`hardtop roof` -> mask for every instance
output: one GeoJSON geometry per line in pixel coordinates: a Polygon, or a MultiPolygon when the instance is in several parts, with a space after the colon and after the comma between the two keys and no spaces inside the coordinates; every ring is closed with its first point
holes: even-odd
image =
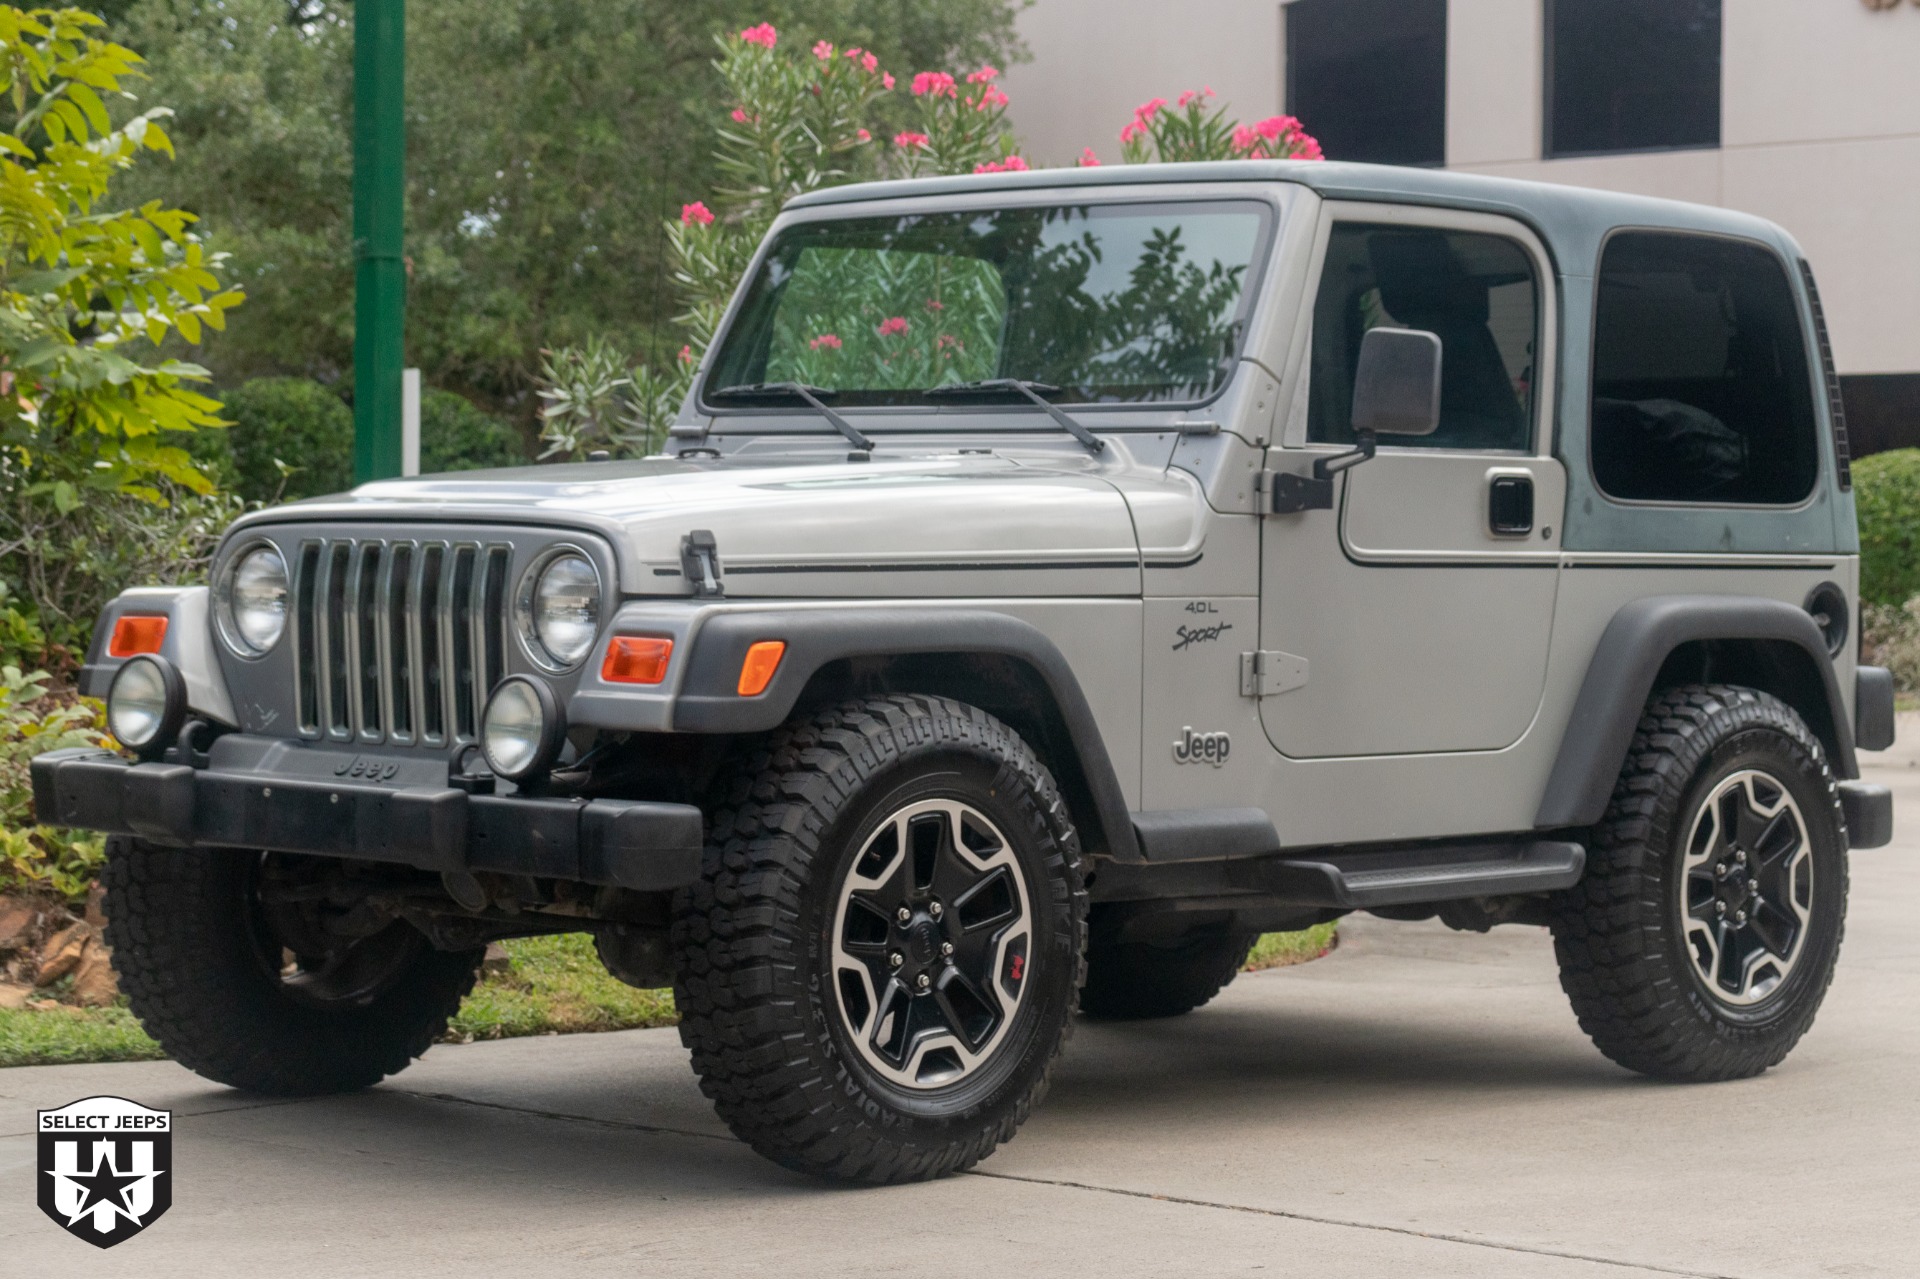
{"type": "Polygon", "coordinates": [[[1674,229],[1742,237],[1768,242],[1790,257],[1799,255],[1798,247],[1784,230],[1760,217],[1721,208],[1602,190],[1436,169],[1340,162],[1249,160],[1193,163],[1101,166],[859,183],[815,191],[788,202],[793,210],[949,195],[1153,185],[1280,181],[1299,184],[1330,198],[1462,208],[1514,216],[1539,231],[1563,264],[1593,260],[1589,255],[1612,229],[1625,226],[1674,229]]]}

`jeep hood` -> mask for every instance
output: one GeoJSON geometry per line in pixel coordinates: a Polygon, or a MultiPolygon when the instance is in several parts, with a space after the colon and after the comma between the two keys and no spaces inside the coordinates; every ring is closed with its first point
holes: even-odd
{"type": "Polygon", "coordinates": [[[869,462],[740,463],[659,459],[469,472],[371,483],[339,496],[290,504],[251,516],[244,524],[326,520],[504,522],[589,531],[607,539],[619,558],[624,594],[683,594],[692,589],[681,575],[680,542],[693,529],[710,530],[716,537],[728,596],[1031,594],[1065,595],[1138,593],[1141,553],[1128,503],[1114,483],[1084,464],[1037,465],[992,455],[944,455],[869,462]]]}

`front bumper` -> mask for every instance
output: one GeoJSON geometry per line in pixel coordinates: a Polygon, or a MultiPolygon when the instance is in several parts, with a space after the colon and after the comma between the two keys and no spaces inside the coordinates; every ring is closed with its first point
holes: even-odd
{"type": "Polygon", "coordinates": [[[610,799],[570,799],[472,794],[447,784],[444,761],[408,760],[307,748],[300,743],[233,735],[218,741],[209,767],[127,761],[109,752],[88,749],[54,750],[31,761],[37,819],[46,824],[123,834],[173,846],[224,846],[322,855],[401,864],[437,872],[488,871],[656,891],[681,887],[697,879],[704,836],[702,812],[691,805],[610,799]]]}

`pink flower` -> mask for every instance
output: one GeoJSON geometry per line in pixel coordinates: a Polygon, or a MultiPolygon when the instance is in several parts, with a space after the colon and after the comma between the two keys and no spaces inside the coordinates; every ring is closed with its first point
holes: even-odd
{"type": "Polygon", "coordinates": [[[747,123],[748,117],[743,108],[736,107],[730,114],[730,118],[737,123],[747,123]]]}
{"type": "Polygon", "coordinates": [[[931,312],[936,312],[944,310],[944,304],[940,300],[929,298],[925,304],[925,309],[931,312]]]}
{"type": "Polygon", "coordinates": [[[1233,132],[1230,145],[1234,151],[1250,152],[1260,144],[1260,136],[1251,128],[1244,125],[1237,125],[1233,132]]]}
{"type": "Polygon", "coordinates": [[[832,58],[834,54],[834,46],[828,41],[820,40],[812,48],[811,53],[818,59],[824,61],[832,58]]]}
{"type": "Polygon", "coordinates": [[[810,348],[816,350],[825,349],[840,350],[843,346],[842,339],[833,333],[826,333],[811,339],[809,343],[810,348]]]}
{"type": "Polygon", "coordinates": [[[956,336],[949,334],[942,334],[936,341],[936,350],[942,353],[964,352],[964,343],[956,336]]]}
{"type": "Polygon", "coordinates": [[[864,143],[871,141],[871,133],[865,128],[861,128],[857,130],[856,137],[859,142],[864,143]]]}
{"type": "Polygon", "coordinates": [[[990,161],[977,165],[974,170],[975,174],[982,173],[1029,171],[1030,165],[1019,155],[1009,155],[1002,161],[996,162],[990,161]]]}
{"type": "Polygon", "coordinates": [[[1137,121],[1143,124],[1151,120],[1154,115],[1162,108],[1167,105],[1167,99],[1156,97],[1136,108],[1134,114],[1137,121]]]}
{"type": "Polygon", "coordinates": [[[1123,127],[1119,135],[1119,139],[1123,144],[1132,142],[1136,138],[1143,136],[1148,132],[1147,126],[1136,120],[1123,127]]]}
{"type": "Polygon", "coordinates": [[[683,344],[683,346],[678,354],[678,359],[681,363],[686,364],[694,362],[694,356],[689,344],[683,344]]]}
{"type": "Polygon", "coordinates": [[[1006,106],[1009,101],[1008,96],[996,86],[989,85],[984,92],[976,109],[985,110],[1006,106]]]}
{"type": "Polygon", "coordinates": [[[1182,92],[1178,97],[1176,105],[1181,108],[1185,108],[1192,104],[1213,96],[1215,91],[1208,87],[1201,90],[1190,90],[1182,92]]]}
{"type": "Polygon", "coordinates": [[[1099,167],[1102,163],[1091,147],[1086,147],[1077,161],[1077,167],[1099,167]]]}
{"type": "Polygon", "coordinates": [[[1291,117],[1277,116],[1258,121],[1253,127],[1254,132],[1269,142],[1276,141],[1292,126],[1297,126],[1297,122],[1291,117]]]}
{"type": "Polygon", "coordinates": [[[876,55],[856,47],[846,50],[844,56],[850,59],[854,59],[865,71],[871,74],[877,70],[878,65],[876,55]]]}
{"type": "Polygon", "coordinates": [[[739,38],[745,42],[758,45],[770,50],[774,48],[777,42],[777,32],[771,23],[763,22],[756,26],[743,29],[739,34],[739,38]]]}
{"type": "Polygon", "coordinates": [[[884,89],[890,91],[895,87],[895,79],[891,73],[882,73],[882,81],[884,89]]]}
{"type": "Polygon", "coordinates": [[[879,336],[887,336],[907,332],[910,326],[906,318],[902,316],[895,316],[882,321],[877,330],[879,336]]]}
{"type": "Polygon", "coordinates": [[[714,222],[715,216],[709,208],[699,201],[683,205],[681,212],[681,220],[684,225],[698,224],[704,226],[714,222]]]}
{"type": "Polygon", "coordinates": [[[911,91],[916,96],[942,96],[957,97],[957,88],[953,75],[943,72],[929,72],[917,73],[912,82],[911,91]]]}
{"type": "Polygon", "coordinates": [[[929,135],[910,131],[904,131],[894,136],[893,142],[896,146],[904,149],[923,148],[927,147],[930,141],[929,135]]]}
{"type": "Polygon", "coordinates": [[[971,84],[992,82],[1000,74],[999,70],[990,64],[985,64],[978,70],[967,75],[967,82],[971,84]]]}

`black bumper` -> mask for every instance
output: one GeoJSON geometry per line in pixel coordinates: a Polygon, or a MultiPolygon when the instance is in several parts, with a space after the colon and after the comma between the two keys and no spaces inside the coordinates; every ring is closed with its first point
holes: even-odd
{"type": "Polygon", "coordinates": [[[410,763],[367,771],[385,780],[360,780],[338,771],[363,757],[268,744],[224,754],[253,768],[222,767],[218,752],[211,767],[129,762],[108,752],[84,749],[53,751],[31,761],[37,819],[46,824],[123,834],[174,846],[223,846],[326,855],[408,865],[431,871],[495,871],[653,891],[677,888],[698,878],[703,834],[701,810],[688,805],[608,799],[586,800],[468,794],[410,763]]]}

